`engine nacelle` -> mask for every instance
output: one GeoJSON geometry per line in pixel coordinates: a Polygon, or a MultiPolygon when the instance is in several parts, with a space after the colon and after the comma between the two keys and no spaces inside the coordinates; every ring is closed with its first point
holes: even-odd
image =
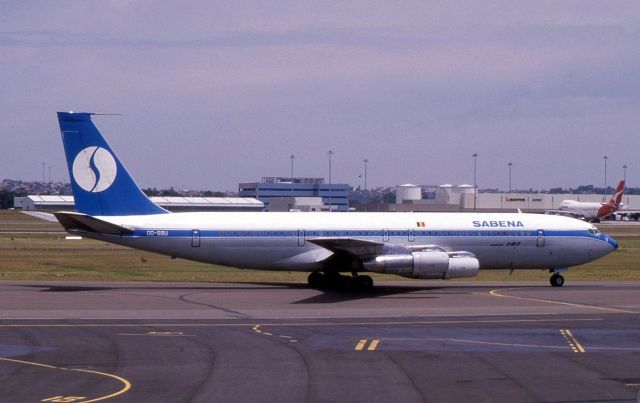
{"type": "Polygon", "coordinates": [[[370,260],[363,262],[363,268],[367,271],[399,275],[404,277],[428,279],[445,279],[467,277],[473,277],[477,275],[479,270],[479,262],[472,253],[464,252],[459,252],[449,253],[442,251],[428,251],[426,252],[414,252],[409,254],[387,255],[382,255],[370,260]]]}

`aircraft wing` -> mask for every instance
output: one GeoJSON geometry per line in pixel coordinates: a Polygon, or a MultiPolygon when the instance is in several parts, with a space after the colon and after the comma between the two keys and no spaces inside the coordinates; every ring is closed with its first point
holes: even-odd
{"type": "Polygon", "coordinates": [[[358,257],[366,257],[381,254],[385,244],[382,242],[343,237],[336,238],[317,238],[307,239],[308,242],[318,245],[335,253],[342,252],[346,252],[358,257]]]}
{"type": "Polygon", "coordinates": [[[306,241],[322,247],[334,253],[348,253],[362,260],[365,260],[376,256],[380,256],[390,254],[408,254],[418,251],[439,251],[449,253],[455,253],[447,248],[437,245],[424,245],[420,244],[412,245],[401,245],[387,244],[383,242],[344,237],[334,237],[330,238],[315,238],[307,239],[306,241]]]}

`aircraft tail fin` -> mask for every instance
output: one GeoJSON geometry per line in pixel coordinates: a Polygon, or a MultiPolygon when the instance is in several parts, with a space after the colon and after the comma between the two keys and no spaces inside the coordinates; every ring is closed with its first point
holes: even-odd
{"type": "Polygon", "coordinates": [[[608,204],[617,208],[618,208],[621,203],[622,198],[624,190],[625,184],[624,180],[621,180],[618,185],[612,197],[608,203],[608,204]]]}
{"type": "Polygon", "coordinates": [[[91,113],[57,112],[75,202],[76,210],[81,213],[93,216],[114,216],[159,214],[168,212],[152,202],[140,189],[91,120],[91,113]]]}
{"type": "Polygon", "coordinates": [[[624,189],[625,184],[624,180],[621,180],[618,185],[611,199],[607,203],[603,203],[599,209],[597,213],[598,218],[603,218],[617,211],[620,207],[624,189]]]}

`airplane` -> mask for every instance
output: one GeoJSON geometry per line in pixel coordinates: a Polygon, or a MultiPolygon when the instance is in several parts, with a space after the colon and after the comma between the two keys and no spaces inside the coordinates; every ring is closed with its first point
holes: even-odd
{"type": "Polygon", "coordinates": [[[640,219],[640,210],[632,208],[630,207],[632,206],[622,206],[622,203],[620,209],[614,214],[622,220],[628,220],[639,221],[640,219]]]}
{"type": "Polygon", "coordinates": [[[374,280],[366,272],[387,273],[417,279],[450,279],[476,276],[480,269],[549,269],[551,285],[558,287],[564,284],[562,273],[570,267],[593,261],[617,249],[617,242],[590,224],[569,217],[519,213],[429,213],[307,212],[169,212],[153,203],[140,189],[92,121],[92,113],[57,112],[58,119],[77,211],[58,211],[53,215],[69,233],[175,257],[239,268],[309,272],[308,283],[311,288],[326,290],[370,290],[374,280]]]}
{"type": "Polygon", "coordinates": [[[551,214],[556,214],[569,216],[591,222],[599,222],[617,211],[621,208],[621,200],[623,195],[625,183],[622,179],[618,185],[612,197],[607,203],[589,202],[581,202],[573,200],[563,200],[560,205],[558,210],[549,210],[544,213],[551,214]]]}

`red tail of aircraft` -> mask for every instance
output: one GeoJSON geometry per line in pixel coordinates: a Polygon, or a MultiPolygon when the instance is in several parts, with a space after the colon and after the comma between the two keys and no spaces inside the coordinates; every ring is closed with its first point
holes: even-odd
{"type": "Polygon", "coordinates": [[[601,206],[597,214],[598,218],[603,218],[613,213],[619,209],[623,194],[625,184],[624,180],[621,180],[618,185],[611,199],[606,203],[601,206]]]}

